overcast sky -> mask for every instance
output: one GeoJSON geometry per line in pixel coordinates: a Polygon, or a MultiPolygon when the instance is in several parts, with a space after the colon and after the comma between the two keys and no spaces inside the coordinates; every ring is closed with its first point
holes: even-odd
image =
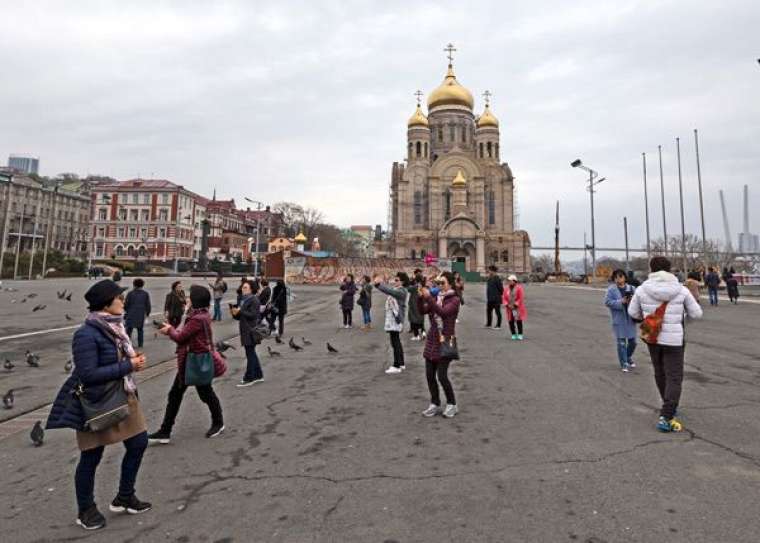
{"type": "Polygon", "coordinates": [[[718,190],[725,189],[734,240],[741,227],[741,188],[749,183],[753,231],[760,231],[760,64],[760,4],[756,1],[657,1],[409,2],[77,2],[65,2],[3,2],[0,41],[0,157],[14,152],[39,155],[45,176],[65,172],[105,174],[121,179],[139,176],[170,179],[204,195],[241,199],[245,195],[269,203],[286,199],[317,207],[338,225],[386,223],[388,187],[392,162],[404,159],[407,120],[414,108],[414,93],[418,88],[427,93],[440,84],[446,69],[445,43],[455,43],[455,68],[459,81],[476,96],[476,114],[483,110],[482,91],[492,90],[492,109],[501,122],[502,154],[517,178],[520,222],[537,246],[552,244],[555,200],[560,200],[563,244],[581,245],[584,229],[590,232],[588,193],[584,191],[584,173],[568,165],[577,157],[607,177],[596,196],[597,246],[622,246],[622,217],[628,215],[632,246],[645,243],[641,152],[648,154],[652,238],[662,234],[657,145],[662,143],[669,233],[680,231],[674,137],[681,136],[687,231],[699,233],[693,129],[699,128],[708,237],[723,237],[718,190]]]}

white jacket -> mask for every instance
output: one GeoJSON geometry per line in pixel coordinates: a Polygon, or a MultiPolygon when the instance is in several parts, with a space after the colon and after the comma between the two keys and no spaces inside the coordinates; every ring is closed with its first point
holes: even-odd
{"type": "Polygon", "coordinates": [[[663,271],[650,273],[648,279],[636,290],[628,308],[628,313],[632,318],[640,320],[652,313],[664,302],[668,302],[663,320],[663,325],[658,337],[657,343],[661,345],[680,346],[684,344],[683,316],[685,311],[690,318],[700,318],[703,310],[685,286],[681,285],[678,280],[673,274],[663,271]]]}

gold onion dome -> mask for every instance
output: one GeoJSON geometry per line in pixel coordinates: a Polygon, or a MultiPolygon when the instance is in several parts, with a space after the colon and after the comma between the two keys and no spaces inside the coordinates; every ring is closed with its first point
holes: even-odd
{"type": "Polygon", "coordinates": [[[411,128],[416,126],[429,127],[429,123],[427,118],[424,114],[419,104],[418,104],[415,112],[410,118],[408,122],[408,127],[411,128]]]}
{"type": "Polygon", "coordinates": [[[452,182],[452,186],[466,186],[466,179],[461,169],[460,169],[452,182]]]}
{"type": "Polygon", "coordinates": [[[491,113],[490,108],[488,104],[486,104],[484,112],[477,120],[477,124],[478,128],[489,127],[494,127],[498,128],[499,123],[496,117],[491,113]]]}
{"type": "Polygon", "coordinates": [[[452,105],[464,106],[472,110],[474,105],[473,97],[469,90],[462,86],[457,80],[453,70],[453,66],[449,64],[448,71],[443,83],[432,92],[428,98],[428,111],[437,106],[452,105]]]}
{"type": "Polygon", "coordinates": [[[307,241],[307,239],[303,232],[300,232],[294,239],[295,242],[299,243],[303,243],[307,241]]]}

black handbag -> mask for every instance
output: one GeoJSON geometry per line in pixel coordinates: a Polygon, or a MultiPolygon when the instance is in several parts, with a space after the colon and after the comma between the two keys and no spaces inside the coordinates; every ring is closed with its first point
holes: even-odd
{"type": "Polygon", "coordinates": [[[447,338],[441,334],[440,345],[440,358],[444,360],[459,360],[459,354],[458,349],[457,340],[455,336],[450,336],[447,338]]]}
{"type": "Polygon", "coordinates": [[[85,417],[84,431],[98,432],[119,424],[129,416],[128,396],[124,388],[124,381],[122,377],[108,382],[103,385],[103,393],[97,401],[92,401],[86,397],[83,384],[79,384],[74,392],[81,404],[85,417]]]}

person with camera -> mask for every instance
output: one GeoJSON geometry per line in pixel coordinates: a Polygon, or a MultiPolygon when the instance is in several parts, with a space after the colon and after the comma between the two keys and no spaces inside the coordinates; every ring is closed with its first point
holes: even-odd
{"type": "MultiPolygon", "coordinates": [[[[151,443],[168,444],[171,438],[171,433],[182,402],[184,394],[188,387],[185,381],[185,368],[189,353],[204,353],[213,351],[213,337],[211,327],[211,319],[208,311],[211,300],[211,296],[208,289],[200,285],[191,285],[190,290],[191,308],[182,327],[178,329],[167,323],[158,332],[167,336],[177,344],[177,372],[168,396],[165,414],[160,429],[148,436],[151,443]]],[[[211,416],[211,427],[206,433],[206,438],[212,438],[222,434],[224,427],[222,407],[211,383],[194,386],[201,401],[207,405],[211,416]]]]}
{"type": "Polygon", "coordinates": [[[432,295],[430,288],[420,287],[418,303],[420,313],[429,316],[430,324],[423,353],[426,367],[426,377],[431,398],[429,407],[421,413],[424,417],[431,417],[440,414],[447,418],[454,417],[458,412],[454,391],[448,375],[449,366],[452,360],[458,359],[458,347],[456,343],[456,321],[460,306],[460,298],[454,288],[455,277],[451,272],[443,272],[435,281],[438,295],[432,295]],[[445,409],[441,408],[439,389],[439,382],[444,391],[447,404],[445,409]]]}
{"type": "Polygon", "coordinates": [[[264,380],[261,364],[255,349],[260,340],[256,330],[261,320],[260,301],[258,296],[260,289],[258,281],[247,279],[241,283],[240,290],[241,296],[239,304],[231,306],[231,312],[234,319],[239,321],[239,330],[241,342],[245,350],[247,362],[245,374],[237,387],[247,387],[264,380]]]}
{"type": "Polygon", "coordinates": [[[122,442],[126,450],[122,462],[118,493],[108,508],[113,512],[142,513],[151,509],[151,504],[137,499],[135,492],[135,484],[143,455],[148,443],[146,422],[136,393],[137,389],[132,374],[145,369],[146,357],[134,351],[124,325],[124,288],[107,278],[92,285],[84,296],[89,305],[90,312],[82,326],[75,332],[72,343],[74,370],[57,394],[46,425],[47,429],[70,428],[75,430],[80,456],[75,473],[75,487],[78,510],[77,524],[88,530],[96,530],[106,526],[106,520],[96,506],[94,495],[96,470],[102,458],[105,446],[122,442]],[[107,416],[112,407],[117,404],[122,415],[116,419],[107,416]]]}
{"type": "Polygon", "coordinates": [[[394,357],[393,365],[385,370],[385,374],[399,374],[405,369],[404,353],[400,338],[400,333],[404,327],[404,317],[406,312],[407,288],[409,284],[408,275],[404,272],[398,272],[393,278],[393,285],[383,284],[383,278],[379,275],[374,276],[374,285],[380,291],[386,294],[385,313],[385,322],[384,329],[388,334],[394,357]]]}
{"type": "Polygon", "coordinates": [[[610,310],[612,328],[616,341],[618,360],[622,371],[627,373],[637,366],[632,358],[636,345],[636,338],[637,332],[636,325],[628,313],[628,307],[636,289],[627,283],[626,273],[621,269],[616,269],[612,273],[604,301],[605,306],[610,310]]]}

